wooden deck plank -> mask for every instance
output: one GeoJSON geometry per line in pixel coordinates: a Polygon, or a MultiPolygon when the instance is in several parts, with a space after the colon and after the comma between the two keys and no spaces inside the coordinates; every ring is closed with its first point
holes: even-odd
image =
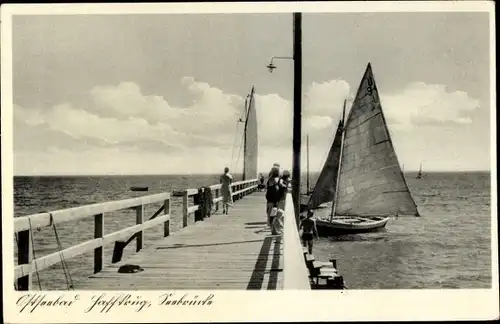
{"type": "Polygon", "coordinates": [[[150,244],[143,250],[116,264],[111,265],[102,271],[75,285],[75,289],[102,289],[119,290],[139,289],[143,290],[160,289],[283,289],[283,246],[281,237],[272,235],[266,225],[265,206],[265,196],[261,193],[254,193],[234,203],[227,216],[217,213],[206,219],[173,233],[167,238],[150,244]],[[118,273],[119,267],[125,264],[140,265],[145,271],[129,274],[118,273]]]}

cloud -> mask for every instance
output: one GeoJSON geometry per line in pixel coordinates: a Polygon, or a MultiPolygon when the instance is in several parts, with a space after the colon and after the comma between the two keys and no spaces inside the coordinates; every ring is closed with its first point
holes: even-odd
{"type": "Polygon", "coordinates": [[[349,97],[351,87],[345,80],[332,80],[331,81],[320,83],[313,82],[308,88],[305,95],[304,112],[304,116],[332,117],[334,112],[337,113],[341,111],[344,99],[349,97]]]}
{"type": "MultiPolygon", "coordinates": [[[[85,110],[76,108],[68,104],[61,104],[45,110],[37,109],[30,110],[19,106],[16,107],[14,115],[17,121],[18,128],[23,117],[28,116],[24,121],[31,126],[46,126],[46,132],[58,132],[77,140],[87,140],[100,142],[105,145],[122,144],[131,144],[146,141],[162,143],[170,147],[175,146],[175,141],[171,140],[183,136],[183,134],[177,133],[167,123],[159,123],[153,126],[143,119],[132,117],[126,120],[121,120],[111,117],[103,117],[92,113],[85,110]],[[32,119],[29,116],[37,116],[32,119]]],[[[28,128],[24,131],[29,132],[32,130],[28,128]]],[[[47,146],[52,143],[46,143],[47,146]]]]}
{"type": "MultiPolygon", "coordinates": [[[[77,107],[69,103],[64,103],[43,109],[37,109],[14,106],[16,156],[30,156],[29,163],[54,166],[53,155],[58,155],[69,164],[84,161],[91,164],[87,168],[106,168],[118,172],[113,163],[92,165],[89,156],[102,161],[106,155],[120,156],[120,160],[112,159],[116,163],[127,160],[128,169],[144,170],[144,160],[155,159],[147,169],[163,172],[193,168],[200,170],[218,170],[223,164],[241,168],[230,161],[233,154],[237,155],[242,133],[243,124],[236,121],[243,115],[245,98],[222,90],[190,77],[184,77],[179,81],[186,89],[191,101],[183,106],[174,107],[162,96],[144,94],[136,83],[124,82],[117,85],[97,86],[90,90],[87,104],[77,107]]],[[[479,101],[460,91],[451,92],[441,85],[428,85],[424,83],[414,83],[395,93],[381,93],[381,100],[390,129],[409,131],[415,127],[432,127],[445,124],[460,125],[471,123],[473,114],[479,105],[479,101]]],[[[303,133],[310,135],[311,152],[326,152],[340,118],[344,99],[348,98],[348,109],[353,97],[353,90],[345,80],[334,80],[321,83],[313,82],[304,94],[303,121],[303,133]]],[[[279,159],[284,166],[291,157],[293,126],[293,112],[292,103],[276,94],[256,94],[259,146],[259,168],[263,169],[279,159]]],[[[310,162],[321,168],[319,160],[310,162]]],[[[26,162],[21,162],[22,168],[29,168],[26,162]]]]}
{"type": "Polygon", "coordinates": [[[141,90],[137,84],[130,82],[123,82],[115,86],[96,86],[90,92],[91,97],[93,104],[88,105],[89,110],[93,111],[101,116],[111,116],[121,120],[133,117],[144,119],[151,124],[156,124],[163,121],[176,119],[184,117],[187,114],[181,109],[172,108],[167,101],[162,96],[146,95],[142,94],[141,90]]]}
{"type": "Polygon", "coordinates": [[[413,126],[423,127],[421,126],[442,126],[446,124],[458,125],[469,124],[473,122],[472,117],[474,113],[480,106],[480,101],[476,99],[469,97],[466,92],[458,91],[448,91],[444,85],[440,85],[426,84],[421,82],[417,82],[408,85],[403,90],[398,93],[385,95],[381,93],[381,99],[385,114],[391,122],[399,129],[410,128],[413,126]]]}

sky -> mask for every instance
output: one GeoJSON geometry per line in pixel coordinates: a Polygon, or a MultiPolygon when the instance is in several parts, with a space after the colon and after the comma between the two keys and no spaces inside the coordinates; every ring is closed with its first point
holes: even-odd
{"type": "MultiPolygon", "coordinates": [[[[275,72],[269,73],[266,66],[272,56],[291,56],[293,47],[292,14],[255,14],[198,14],[23,16],[13,16],[13,89],[14,175],[82,174],[159,174],[218,173],[227,165],[236,173],[241,172],[243,158],[238,158],[242,124],[236,123],[243,111],[245,97],[255,85],[259,148],[259,170],[267,171],[275,161],[285,168],[292,167],[292,129],[293,61],[277,59],[275,72]]],[[[417,170],[421,162],[427,171],[490,170],[490,66],[488,13],[447,12],[401,13],[303,13],[303,137],[310,135],[310,171],[320,171],[332,141],[344,100],[350,105],[367,64],[371,62],[381,101],[398,158],[406,170],[417,170]]],[[[302,161],[306,161],[304,139],[302,161]]]]}

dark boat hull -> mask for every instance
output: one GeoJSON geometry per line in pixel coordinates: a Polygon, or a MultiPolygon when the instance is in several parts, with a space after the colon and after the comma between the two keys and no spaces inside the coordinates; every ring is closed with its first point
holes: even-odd
{"type": "Polygon", "coordinates": [[[130,190],[133,191],[148,191],[149,188],[147,187],[130,187],[130,190]]]}
{"type": "Polygon", "coordinates": [[[332,221],[317,219],[316,224],[319,236],[332,236],[339,235],[363,233],[376,232],[384,229],[390,217],[369,217],[365,218],[351,217],[339,218],[335,217],[332,221]]]}

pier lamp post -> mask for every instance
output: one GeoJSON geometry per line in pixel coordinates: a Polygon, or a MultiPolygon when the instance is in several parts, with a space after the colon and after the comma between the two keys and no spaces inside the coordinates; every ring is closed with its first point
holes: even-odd
{"type": "Polygon", "coordinates": [[[292,195],[295,209],[295,213],[297,224],[299,223],[300,215],[300,177],[301,173],[300,169],[301,155],[301,148],[302,118],[301,114],[302,94],[302,19],[302,13],[293,13],[293,57],[273,57],[267,67],[271,74],[276,67],[273,61],[276,59],[292,59],[294,62],[294,76],[293,117],[293,154],[292,177],[292,195]]]}
{"type": "Polygon", "coordinates": [[[272,73],[274,69],[278,68],[274,65],[274,60],[277,59],[277,60],[280,59],[285,60],[285,59],[289,60],[293,60],[294,59],[293,57],[275,56],[273,57],[272,57],[269,65],[267,65],[267,67],[270,73],[272,73]]]}

